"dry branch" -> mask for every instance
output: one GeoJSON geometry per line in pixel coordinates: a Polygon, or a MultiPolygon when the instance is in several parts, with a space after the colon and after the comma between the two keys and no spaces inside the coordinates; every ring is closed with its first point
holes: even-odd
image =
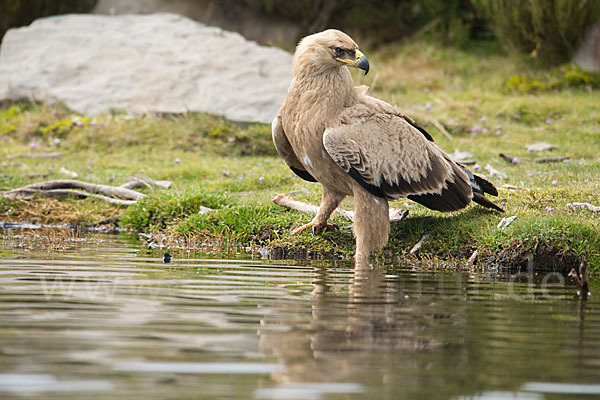
{"type": "Polygon", "coordinates": [[[417,243],[410,249],[409,254],[414,255],[419,252],[421,248],[423,243],[429,238],[430,234],[431,233],[425,233],[417,243]]]}
{"type": "Polygon", "coordinates": [[[36,183],[24,186],[22,188],[14,189],[5,193],[9,193],[22,190],[30,190],[47,191],[57,189],[80,189],[87,192],[101,194],[108,196],[117,196],[129,200],[139,200],[146,196],[139,192],[128,189],[106,185],[96,184],[82,181],[72,180],[52,180],[50,181],[36,183]]]}
{"type": "Polygon", "coordinates": [[[432,119],[431,121],[436,128],[448,139],[451,141],[455,140],[454,139],[441,123],[437,120],[436,119],[432,119]]]}
{"type": "Polygon", "coordinates": [[[130,181],[120,186],[122,188],[131,189],[135,189],[141,187],[147,187],[152,190],[154,190],[154,186],[158,187],[162,189],[169,189],[173,182],[166,180],[155,180],[151,178],[141,176],[133,175],[130,181]]]}
{"type": "Polygon", "coordinates": [[[522,157],[514,157],[500,152],[499,156],[509,163],[516,163],[520,161],[534,162],[539,163],[548,163],[563,162],[569,160],[569,157],[565,156],[547,157],[536,158],[522,157]]]}
{"type": "Polygon", "coordinates": [[[64,155],[61,153],[54,152],[52,153],[31,153],[15,154],[7,155],[6,157],[7,159],[22,158],[56,158],[61,157],[64,155]]]}
{"type": "Polygon", "coordinates": [[[28,185],[7,191],[0,192],[0,197],[5,198],[15,198],[29,200],[38,196],[57,199],[72,198],[82,198],[93,197],[113,204],[122,205],[131,205],[146,196],[144,194],[127,188],[104,185],[74,180],[53,180],[28,185]]]}
{"type": "MultiPolygon", "coordinates": [[[[271,199],[274,203],[280,206],[285,207],[301,212],[311,214],[316,214],[320,210],[318,206],[299,201],[294,200],[291,198],[282,194],[279,194],[271,199]]],[[[390,222],[398,222],[405,218],[409,214],[408,210],[392,208],[389,211],[390,222]]],[[[343,210],[340,206],[334,211],[334,215],[337,214],[351,222],[354,220],[354,215],[353,211],[349,211],[343,210]]]]}
{"type": "Polygon", "coordinates": [[[83,199],[83,198],[92,197],[117,205],[131,205],[136,203],[136,200],[125,200],[87,192],[79,190],[65,189],[56,189],[42,190],[19,188],[20,189],[15,189],[8,192],[0,192],[0,197],[11,198],[16,198],[24,200],[30,200],[38,196],[60,200],[73,197],[83,199]]]}

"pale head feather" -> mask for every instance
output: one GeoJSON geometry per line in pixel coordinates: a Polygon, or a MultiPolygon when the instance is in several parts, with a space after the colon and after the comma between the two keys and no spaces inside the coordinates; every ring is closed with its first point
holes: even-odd
{"type": "Polygon", "coordinates": [[[300,41],[296,49],[292,65],[295,75],[305,72],[312,73],[319,73],[334,68],[344,66],[334,58],[334,48],[339,47],[350,50],[357,50],[358,46],[348,35],[338,30],[333,29],[329,29],[324,31],[307,36],[300,41]]]}

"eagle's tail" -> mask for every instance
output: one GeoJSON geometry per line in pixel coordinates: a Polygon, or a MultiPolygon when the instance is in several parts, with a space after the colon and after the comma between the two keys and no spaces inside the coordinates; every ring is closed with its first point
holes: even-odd
{"type": "Polygon", "coordinates": [[[488,199],[484,194],[489,194],[493,196],[498,196],[498,192],[494,185],[490,182],[483,178],[479,176],[474,174],[465,167],[461,165],[461,166],[469,178],[471,183],[471,187],[473,192],[473,201],[487,208],[490,208],[504,213],[504,210],[488,199]]]}
{"type": "Polygon", "coordinates": [[[453,175],[454,181],[449,183],[440,193],[429,193],[406,196],[410,199],[428,208],[442,212],[455,211],[459,210],[465,207],[471,202],[471,193],[473,201],[485,207],[504,212],[504,210],[485,197],[486,193],[497,197],[498,192],[492,183],[481,177],[474,174],[465,167],[456,163],[452,163],[453,167],[453,175]],[[468,180],[465,180],[465,173],[468,180]]]}

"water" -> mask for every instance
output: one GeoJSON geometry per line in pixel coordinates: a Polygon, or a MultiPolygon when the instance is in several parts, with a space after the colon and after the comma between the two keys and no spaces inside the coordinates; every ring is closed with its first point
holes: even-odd
{"type": "Polygon", "coordinates": [[[78,398],[319,399],[600,399],[600,302],[593,296],[586,301],[577,300],[573,283],[560,284],[560,276],[537,276],[530,285],[525,277],[515,278],[452,266],[408,265],[380,265],[356,269],[348,262],[295,262],[174,258],[171,264],[162,263],[162,253],[148,253],[137,244],[114,236],[94,236],[57,245],[45,243],[43,251],[14,232],[0,240],[0,397],[78,398]]]}

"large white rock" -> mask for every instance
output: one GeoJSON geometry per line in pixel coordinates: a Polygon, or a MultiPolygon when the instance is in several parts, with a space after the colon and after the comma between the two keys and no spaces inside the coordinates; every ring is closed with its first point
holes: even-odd
{"type": "Polygon", "coordinates": [[[260,46],[243,38],[239,34],[204,25],[175,14],[102,16],[98,15],[67,15],[40,19],[25,27],[9,30],[4,37],[0,50],[0,99],[60,100],[75,111],[88,115],[105,113],[115,109],[136,112],[172,112],[201,111],[221,115],[235,121],[252,121],[270,123],[283,101],[292,76],[290,54],[280,49],[260,46]]]}

